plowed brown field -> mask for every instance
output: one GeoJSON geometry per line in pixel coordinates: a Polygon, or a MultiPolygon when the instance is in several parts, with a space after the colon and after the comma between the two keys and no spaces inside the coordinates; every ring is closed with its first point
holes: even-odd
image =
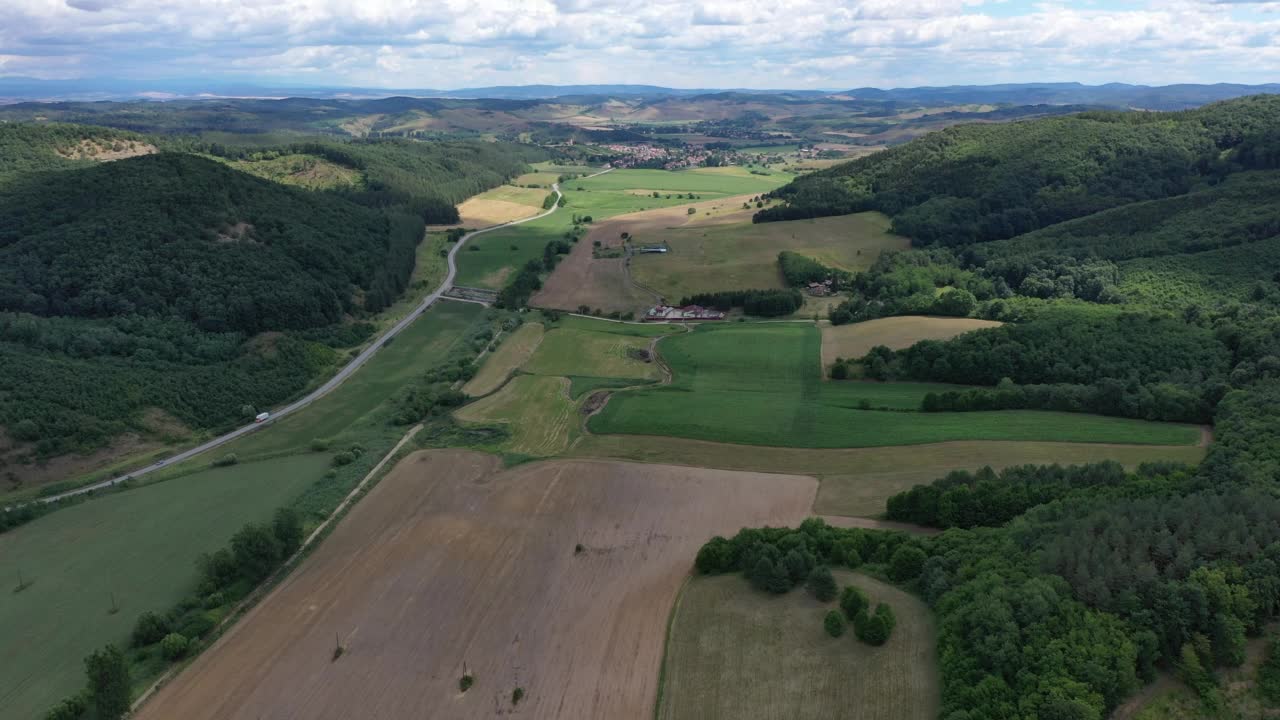
{"type": "Polygon", "coordinates": [[[559,461],[530,464],[503,472],[496,457],[466,451],[432,451],[408,456],[359,503],[305,563],[136,715],[144,719],[490,718],[512,712],[511,693],[518,686],[526,692],[514,714],[529,718],[652,718],[668,613],[699,545],[714,534],[729,534],[744,526],[795,524],[809,513],[817,487],[812,478],[612,462],[559,461]],[[457,686],[465,663],[476,683],[465,695],[457,686]],[[341,637],[345,652],[334,661],[335,636],[341,637]]]}

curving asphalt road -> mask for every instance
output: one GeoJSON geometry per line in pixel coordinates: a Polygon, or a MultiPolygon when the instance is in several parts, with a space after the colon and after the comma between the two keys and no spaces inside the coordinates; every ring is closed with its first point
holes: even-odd
{"type": "MultiPolygon", "coordinates": [[[[562,197],[559,184],[555,183],[551,186],[556,196],[556,203],[549,209],[537,215],[477,230],[463,236],[451,249],[447,257],[448,272],[441,285],[424,299],[413,311],[380,336],[325,383],[307,395],[284,407],[270,411],[271,417],[265,422],[246,425],[199,445],[149,465],[113,478],[47,497],[39,498],[39,502],[50,503],[96,490],[112,487],[126,479],[139,477],[169,466],[177,464],[227,443],[249,433],[264,429],[280,418],[301,410],[332,391],[364,365],[384,344],[402,331],[441,297],[451,287],[457,271],[455,257],[462,246],[475,236],[548,216],[557,211],[562,197]]],[[[610,171],[606,169],[586,177],[593,177],[610,171]]]]}

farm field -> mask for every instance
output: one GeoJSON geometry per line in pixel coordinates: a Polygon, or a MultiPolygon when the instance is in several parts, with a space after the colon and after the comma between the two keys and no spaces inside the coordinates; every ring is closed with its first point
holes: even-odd
{"type": "Polygon", "coordinates": [[[538,306],[573,310],[583,305],[606,312],[637,312],[655,303],[660,293],[647,291],[633,284],[627,260],[622,256],[623,244],[622,234],[626,232],[634,244],[658,243],[662,234],[673,228],[707,228],[728,223],[748,223],[753,210],[741,207],[752,196],[742,195],[619,215],[595,224],[584,239],[557,268],[531,302],[538,306]],[[595,258],[595,243],[614,253],[614,257],[595,258]]]}
{"type": "Polygon", "coordinates": [[[507,424],[512,436],[497,449],[507,452],[539,457],[555,455],[566,449],[577,434],[580,423],[574,403],[569,398],[569,382],[566,378],[531,375],[522,375],[514,378],[496,392],[455,411],[454,417],[464,422],[507,424]]]}
{"type": "Polygon", "coordinates": [[[460,218],[458,223],[442,226],[432,226],[432,229],[459,227],[478,229],[532,216],[542,211],[544,201],[549,194],[548,190],[536,188],[517,187],[512,185],[502,185],[469,198],[457,206],[460,218]]]}
{"type": "Polygon", "coordinates": [[[909,241],[888,231],[888,218],[876,212],[806,220],[751,224],[749,214],[742,222],[711,227],[674,227],[644,234],[642,243],[667,243],[671,248],[668,254],[641,255],[633,258],[631,271],[636,281],[673,301],[696,293],[749,288],[783,288],[785,284],[778,267],[777,256],[780,251],[790,250],[812,258],[828,266],[853,271],[867,269],[884,250],[909,248],[909,241]]]}
{"type": "Polygon", "coordinates": [[[997,469],[1022,464],[1075,464],[1112,459],[1132,469],[1143,462],[1168,461],[1198,464],[1206,449],[1196,446],[1125,445],[1119,444],[998,441],[961,441],[918,445],[836,449],[815,449],[747,446],[679,438],[630,435],[586,435],[567,452],[571,456],[601,458],[767,472],[793,473],[818,477],[821,482],[814,508],[814,514],[873,517],[883,514],[887,497],[944,476],[952,469],[976,470],[986,465],[997,469]]]}
{"type": "Polygon", "coordinates": [[[328,465],[329,454],[311,454],[207,470],[164,482],[90,500],[64,509],[0,535],[0,576],[8,584],[0,597],[0,643],[7,660],[0,664],[0,719],[30,720],[84,685],[83,656],[109,642],[124,645],[137,617],[146,610],[165,611],[187,593],[194,578],[196,556],[222,548],[247,521],[262,521],[320,479],[328,465]],[[32,585],[19,593],[9,592],[19,573],[32,585]],[[109,614],[112,594],[120,612],[109,614]]]}
{"type": "Polygon", "coordinates": [[[1009,440],[1171,445],[1194,444],[1199,440],[1198,427],[1092,415],[1037,411],[1013,411],[950,413],[888,412],[861,409],[865,383],[823,383],[819,373],[821,334],[812,324],[762,324],[703,326],[694,332],[664,340],[657,348],[675,375],[672,385],[616,393],[601,412],[591,417],[588,426],[591,432],[672,436],[740,444],[825,448],[921,444],[960,440],[1009,440]]]}
{"type": "Polygon", "coordinates": [[[669,611],[698,547],[713,534],[729,534],[744,526],[795,524],[806,516],[816,485],[811,478],[607,462],[559,461],[528,464],[502,472],[497,457],[464,451],[433,451],[409,455],[361,501],[304,564],[136,715],[143,720],[246,720],[267,717],[415,717],[490,718],[507,711],[514,687],[525,689],[517,714],[531,718],[651,718],[669,611]],[[466,694],[457,691],[464,663],[476,682],[466,694]],[[334,661],[335,634],[340,637],[345,652],[334,661]]]}
{"type": "Polygon", "coordinates": [[[772,171],[766,176],[755,175],[735,169],[731,171],[709,172],[704,169],[677,171],[642,169],[619,169],[603,175],[573,181],[570,185],[591,191],[604,190],[622,191],[639,190],[688,193],[714,193],[720,195],[756,194],[767,192],[788,182],[794,178],[791,174],[772,171]]]}
{"type": "Polygon", "coordinates": [[[543,324],[535,322],[526,322],[501,341],[496,352],[488,354],[476,375],[462,387],[462,391],[469,396],[476,397],[485,395],[497,389],[514,371],[522,366],[536,350],[544,338],[543,324]]]}
{"type": "Polygon", "coordinates": [[[894,610],[898,622],[887,644],[877,648],[860,643],[851,632],[832,639],[823,629],[823,616],[837,604],[821,603],[801,588],[779,597],[755,590],[739,574],[692,578],[680,594],[670,627],[657,720],[817,720],[838,717],[856,717],[862,720],[934,720],[940,709],[940,683],[932,615],[921,600],[888,584],[845,570],[835,570],[836,581],[842,586],[853,584],[864,590],[873,604],[886,601],[894,610]]]}
{"type": "Polygon", "coordinates": [[[547,332],[542,344],[522,369],[527,372],[539,375],[654,380],[660,377],[661,371],[656,363],[643,361],[630,356],[630,352],[647,350],[653,343],[653,339],[606,332],[568,328],[554,328],[547,332]]]}
{"type": "Polygon", "coordinates": [[[822,363],[825,368],[833,363],[837,358],[854,359],[864,357],[874,346],[883,345],[895,350],[907,348],[923,340],[947,340],[969,331],[1000,326],[1000,322],[996,321],[967,318],[920,316],[897,316],[835,326],[825,322],[822,326],[822,363]]]}
{"type": "Polygon", "coordinates": [[[376,422],[380,432],[384,424],[376,420],[381,406],[409,381],[444,358],[463,338],[467,329],[482,317],[485,307],[472,303],[438,302],[395,338],[394,342],[380,350],[368,364],[333,391],[303,411],[273,422],[269,432],[253,433],[227,446],[225,451],[238,453],[241,458],[265,454],[303,450],[314,439],[343,439],[376,422]]]}

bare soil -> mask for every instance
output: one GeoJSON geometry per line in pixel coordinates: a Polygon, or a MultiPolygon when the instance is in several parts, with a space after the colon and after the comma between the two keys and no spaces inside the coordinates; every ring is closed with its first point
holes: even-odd
{"type": "Polygon", "coordinates": [[[595,242],[601,242],[601,248],[622,248],[621,232],[628,232],[637,244],[645,244],[646,238],[668,228],[728,224],[749,219],[754,210],[742,210],[742,204],[752,196],[744,195],[620,215],[594,225],[586,237],[577,243],[548,279],[541,290],[532,297],[530,305],[575,311],[582,305],[605,312],[640,312],[656,303],[659,297],[633,284],[629,276],[627,257],[595,258],[593,251],[595,242]],[[689,214],[689,208],[695,208],[695,214],[689,214]]]}
{"type": "Polygon", "coordinates": [[[362,500],[297,571],[136,714],[144,719],[490,718],[511,713],[530,718],[598,718],[646,720],[652,716],[668,614],[698,547],[713,534],[729,534],[744,526],[793,524],[806,517],[817,487],[812,478],[597,461],[551,461],[503,471],[497,458],[471,451],[419,451],[405,459],[362,500]],[[467,693],[458,691],[464,664],[476,683],[467,693]],[[512,709],[511,692],[522,686],[525,699],[512,709]],[[345,651],[333,660],[336,641],[345,651]]]}

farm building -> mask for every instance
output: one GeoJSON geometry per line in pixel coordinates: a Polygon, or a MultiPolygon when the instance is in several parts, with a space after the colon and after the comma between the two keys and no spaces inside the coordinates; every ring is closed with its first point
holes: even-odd
{"type": "Polygon", "coordinates": [[[664,254],[668,252],[668,248],[661,246],[642,246],[638,252],[642,254],[651,253],[659,253],[664,254]]]}
{"type": "Polygon", "coordinates": [[[716,321],[725,319],[725,313],[696,305],[690,305],[682,307],[660,305],[649,309],[643,319],[647,322],[673,322],[696,321],[716,321]]]}
{"type": "Polygon", "coordinates": [[[809,295],[818,297],[827,296],[834,294],[833,282],[830,278],[822,282],[809,282],[806,289],[809,295]]]}

